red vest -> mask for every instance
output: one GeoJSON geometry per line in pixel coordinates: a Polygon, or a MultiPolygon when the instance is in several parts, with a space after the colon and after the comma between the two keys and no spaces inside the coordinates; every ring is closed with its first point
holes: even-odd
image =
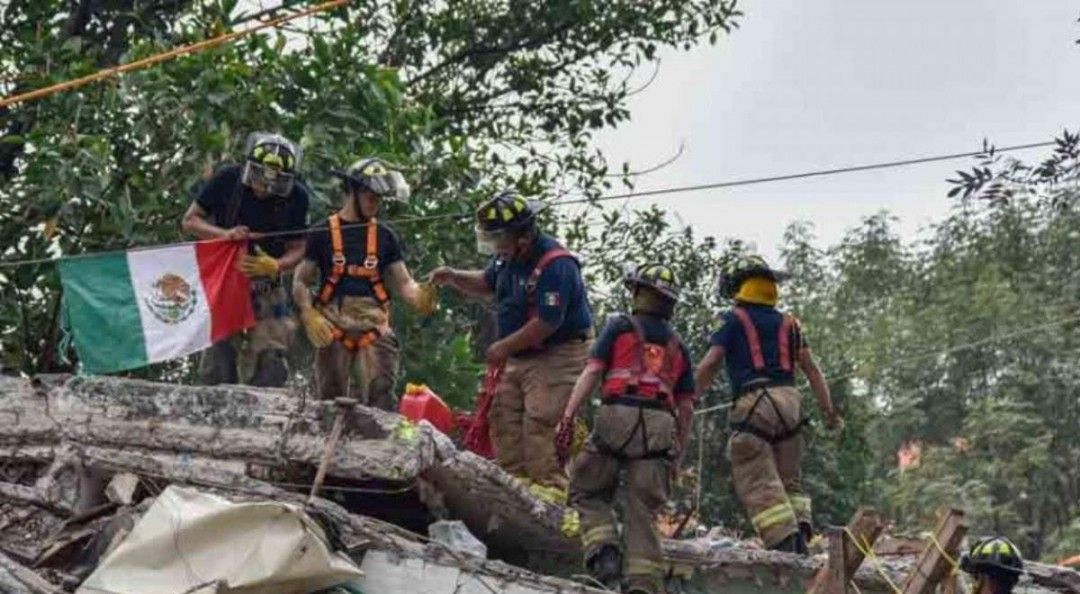
{"type": "Polygon", "coordinates": [[[670,404],[673,399],[676,384],[687,363],[684,359],[678,335],[673,332],[666,345],[647,343],[641,323],[630,315],[623,315],[631,325],[633,330],[621,334],[615,339],[612,349],[611,362],[606,372],[602,388],[603,395],[607,397],[626,396],[651,399],[663,399],[670,404]]]}

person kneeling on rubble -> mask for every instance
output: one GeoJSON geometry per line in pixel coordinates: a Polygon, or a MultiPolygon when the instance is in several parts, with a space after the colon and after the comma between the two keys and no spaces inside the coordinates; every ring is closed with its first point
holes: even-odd
{"type": "Polygon", "coordinates": [[[792,315],[777,310],[778,284],[789,277],[788,273],[772,269],[760,256],[750,256],[737,261],[719,276],[720,298],[734,300],[734,307],[722,315],[720,328],[710,338],[711,347],[697,369],[696,382],[699,395],[710,386],[720,363],[725,362],[735,400],[730,415],[732,434],[728,446],[735,490],[765,547],[807,555],[807,544],[812,535],[811,500],[802,492],[800,467],[803,446],[800,431],[805,422],[801,409],[801,395],[794,385],[794,372],[796,365],[805,373],[829,427],[840,430],[843,422],[832,403],[827,383],[812,355],[799,321],[792,315]]]}
{"type": "Polygon", "coordinates": [[[433,285],[418,283],[412,278],[404,262],[404,246],[394,231],[376,218],[382,199],[406,201],[411,190],[400,173],[376,158],[367,158],[356,162],[345,171],[336,170],[332,173],[344,181],[343,207],[309,232],[306,255],[294,274],[293,295],[309,340],[317,348],[315,370],[317,397],[327,399],[344,396],[358,399],[361,403],[387,410],[396,409],[395,385],[397,381],[400,355],[398,342],[389,325],[390,290],[423,316],[432,313],[437,305],[437,290],[433,285]],[[320,284],[314,302],[308,287],[317,280],[320,284]]]}
{"type": "Polygon", "coordinates": [[[593,336],[591,310],[577,258],[552,237],[540,232],[537,223],[538,205],[513,191],[503,191],[483,203],[476,211],[477,248],[493,256],[484,270],[459,270],[443,266],[432,271],[431,280],[439,285],[448,285],[467,295],[484,297],[494,295],[498,337],[487,349],[486,360],[490,368],[504,367],[491,409],[491,437],[499,466],[529,484],[534,493],[546,499],[565,501],[567,477],[558,463],[552,436],[576,379],[584,367],[593,336]]]}
{"type": "Polygon", "coordinates": [[[1011,541],[1003,537],[979,539],[961,559],[960,568],[977,580],[972,592],[976,594],[1010,594],[1019,580],[1024,566],[1020,551],[1011,541]]]}
{"type": "Polygon", "coordinates": [[[570,503],[580,514],[586,569],[599,581],[613,588],[623,574],[623,549],[627,592],[653,594],[663,591],[663,557],[660,541],[654,526],[656,512],[668,499],[671,479],[675,474],[690,429],[694,399],[694,387],[689,353],[669,322],[679,295],[672,269],[660,264],[647,264],[628,274],[624,283],[633,295],[632,313],[610,317],[591,351],[587,367],[578,379],[555,437],[561,461],[569,458],[575,414],[582,403],[600,383],[602,398],[586,448],[570,465],[570,503]],[[621,547],[614,509],[616,499],[624,501],[622,540],[626,547],[621,547]]]}

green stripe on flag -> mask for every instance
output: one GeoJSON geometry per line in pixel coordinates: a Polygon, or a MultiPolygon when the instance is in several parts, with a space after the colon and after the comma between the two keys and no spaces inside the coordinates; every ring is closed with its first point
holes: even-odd
{"type": "Polygon", "coordinates": [[[88,373],[101,373],[136,368],[147,364],[146,350],[137,298],[133,290],[126,253],[60,260],[59,267],[64,293],[64,305],[73,336],[73,341],[84,371],[88,373]]]}

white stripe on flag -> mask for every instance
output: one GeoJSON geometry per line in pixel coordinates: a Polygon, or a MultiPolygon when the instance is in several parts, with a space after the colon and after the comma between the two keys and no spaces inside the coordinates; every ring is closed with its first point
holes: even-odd
{"type": "Polygon", "coordinates": [[[211,322],[208,300],[202,285],[198,263],[193,244],[160,249],[136,251],[127,254],[132,283],[138,303],[147,353],[148,362],[162,361],[196,352],[210,346],[211,322]]]}

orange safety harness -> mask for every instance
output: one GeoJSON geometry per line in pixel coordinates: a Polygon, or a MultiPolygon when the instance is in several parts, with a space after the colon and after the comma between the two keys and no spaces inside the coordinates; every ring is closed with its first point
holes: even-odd
{"type": "MultiPolygon", "coordinates": [[[[367,225],[365,258],[362,264],[349,264],[345,254],[340,215],[334,214],[327,219],[332,249],[332,267],[324,282],[319,294],[319,301],[325,305],[330,303],[342,278],[347,276],[353,278],[366,279],[370,283],[377,302],[385,308],[390,298],[378,269],[378,226],[376,217],[371,218],[367,225]]],[[[348,350],[357,351],[370,345],[382,335],[376,328],[362,332],[358,338],[349,337],[341,328],[334,326],[332,333],[334,339],[340,341],[348,350]]]]}
{"type": "MultiPolygon", "coordinates": [[[[760,378],[752,381],[747,384],[756,384],[756,399],[742,421],[733,421],[731,425],[732,431],[749,433],[771,444],[783,442],[796,436],[808,421],[805,416],[792,426],[788,425],[768,390],[768,383],[762,383],[760,378]],[[763,430],[751,423],[755,410],[762,400],[768,400],[783,427],[779,433],[771,433],[763,430]]],[[[791,314],[783,314],[777,337],[779,368],[787,374],[793,371],[797,352],[791,348],[792,336],[800,331],[797,321],[791,314]]],[[[752,366],[756,372],[763,373],[767,371],[766,363],[759,334],[750,314],[743,307],[735,307],[733,311],[744,332],[750,352],[752,366]]]]}

